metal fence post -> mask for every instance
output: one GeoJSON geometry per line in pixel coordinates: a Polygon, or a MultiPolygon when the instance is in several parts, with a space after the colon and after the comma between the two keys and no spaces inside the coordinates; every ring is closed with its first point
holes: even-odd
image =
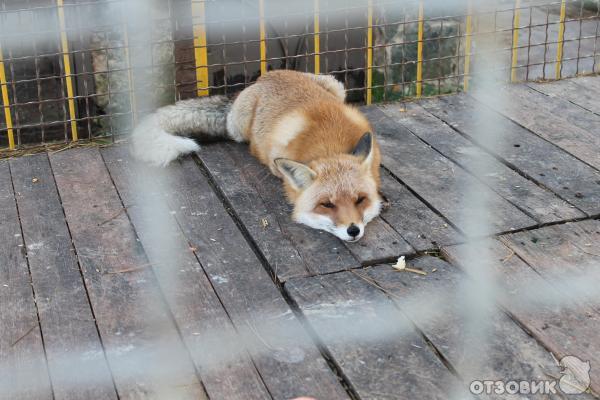
{"type": "Polygon", "coordinates": [[[562,64],[564,41],[565,26],[566,10],[566,0],[562,0],[561,4],[560,15],[559,28],[557,44],[557,53],[555,71],[555,78],[560,80],[562,72],[562,64]]]}
{"type": "Polygon", "coordinates": [[[473,27],[472,14],[472,2],[473,1],[469,0],[468,5],[468,9],[465,23],[466,25],[466,32],[465,55],[464,67],[463,90],[468,92],[469,86],[469,79],[471,58],[472,38],[473,27]]]}
{"type": "Polygon", "coordinates": [[[12,122],[12,118],[10,108],[10,103],[9,99],[7,82],[6,77],[4,64],[3,57],[2,47],[0,45],[0,81],[2,100],[4,111],[8,137],[9,147],[11,150],[15,149],[14,132],[12,122]]]}
{"type": "Polygon", "coordinates": [[[193,41],[194,49],[194,53],[197,87],[197,96],[209,96],[209,88],[208,68],[207,41],[205,21],[205,0],[192,0],[191,6],[192,10],[193,41]]]}
{"type": "Polygon", "coordinates": [[[520,13],[520,0],[515,0],[515,7],[513,15],[513,32],[512,43],[511,76],[511,82],[515,82],[517,80],[516,73],[516,69],[518,62],[518,49],[519,35],[520,13]]]}
{"type": "Polygon", "coordinates": [[[78,141],[77,119],[75,107],[73,81],[72,77],[71,64],[69,53],[68,39],[67,34],[63,0],[57,0],[58,12],[58,18],[60,27],[61,49],[63,57],[63,61],[65,72],[65,77],[68,100],[67,98],[68,104],[72,141],[78,141]]]}
{"type": "Polygon", "coordinates": [[[367,78],[366,87],[366,104],[368,105],[372,103],[372,74],[373,52],[373,9],[372,0],[368,0],[367,19],[367,69],[366,80],[367,78]]]}
{"type": "Polygon", "coordinates": [[[265,15],[264,0],[259,0],[259,24],[260,46],[260,67],[261,75],[263,75],[267,72],[266,51],[266,40],[265,19],[265,15]]]}
{"type": "Polygon", "coordinates": [[[423,44],[424,22],[424,10],[423,1],[421,0],[419,3],[418,30],[417,58],[417,66],[416,89],[416,97],[422,97],[423,75],[423,44]]]}

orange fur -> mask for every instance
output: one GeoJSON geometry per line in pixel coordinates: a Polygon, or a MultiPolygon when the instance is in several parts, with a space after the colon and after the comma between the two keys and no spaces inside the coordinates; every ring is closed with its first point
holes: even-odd
{"type": "MultiPolygon", "coordinates": [[[[346,104],[304,73],[284,70],[270,72],[259,78],[256,83],[245,90],[243,94],[252,89],[253,105],[251,123],[244,135],[250,144],[252,154],[271,169],[274,174],[281,176],[278,170],[274,167],[273,146],[277,145],[276,136],[281,133],[277,128],[277,123],[286,116],[292,113],[298,113],[304,116],[307,126],[284,149],[276,149],[275,153],[280,157],[287,158],[308,164],[317,160],[348,153],[352,150],[364,133],[373,131],[368,121],[356,108],[346,104]]],[[[375,179],[379,183],[380,154],[378,145],[375,140],[372,173],[375,179]]],[[[285,188],[291,200],[295,198],[293,190],[285,188]]]]}
{"type": "Polygon", "coordinates": [[[271,169],[274,174],[283,179],[287,198],[295,205],[294,218],[306,224],[307,215],[317,218],[326,217],[336,226],[330,230],[345,228],[353,224],[363,226],[379,212],[379,187],[380,149],[373,135],[368,159],[351,154],[365,133],[373,131],[369,122],[357,109],[345,103],[340,95],[341,87],[333,78],[291,71],[273,71],[264,75],[253,85],[244,90],[234,104],[232,114],[244,137],[249,141],[251,153],[271,169]],[[293,160],[309,167],[314,177],[309,190],[293,184],[276,163],[277,159],[293,160]],[[332,202],[333,208],[323,207],[322,202],[332,202]],[[355,204],[360,196],[365,197],[361,204],[355,204]]]}

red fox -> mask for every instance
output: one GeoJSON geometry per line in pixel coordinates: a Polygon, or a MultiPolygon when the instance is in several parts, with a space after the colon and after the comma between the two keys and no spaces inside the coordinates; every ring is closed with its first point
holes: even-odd
{"type": "Polygon", "coordinates": [[[200,150],[194,139],[204,140],[220,138],[249,143],[251,153],[270,169],[273,174],[282,179],[287,197],[293,207],[293,218],[296,222],[329,232],[346,241],[358,241],[364,234],[365,225],[380,213],[382,202],[379,192],[380,149],[368,121],[356,108],[344,103],[345,93],[343,85],[331,76],[281,70],[269,72],[241,92],[232,100],[223,95],[186,100],[162,108],[142,121],[132,134],[132,153],[139,159],[163,166],[182,155],[200,150]]]}

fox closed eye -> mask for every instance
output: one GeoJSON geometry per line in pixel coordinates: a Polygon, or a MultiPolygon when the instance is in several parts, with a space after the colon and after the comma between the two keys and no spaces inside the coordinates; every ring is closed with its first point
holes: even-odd
{"type": "Polygon", "coordinates": [[[322,205],[323,207],[332,209],[335,208],[335,204],[331,203],[333,202],[327,201],[329,202],[325,202],[321,203],[321,207],[322,205]]]}
{"type": "Polygon", "coordinates": [[[362,196],[358,198],[355,203],[356,205],[360,205],[362,203],[366,200],[366,197],[364,196],[362,196]]]}

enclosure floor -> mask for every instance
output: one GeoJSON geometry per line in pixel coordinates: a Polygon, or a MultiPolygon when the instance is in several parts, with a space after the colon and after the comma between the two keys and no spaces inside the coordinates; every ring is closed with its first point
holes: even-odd
{"type": "Polygon", "coordinates": [[[500,106],[490,97],[467,94],[363,108],[378,135],[383,154],[382,189],[390,204],[368,227],[365,238],[356,244],[343,243],[332,236],[293,223],[277,179],[248,154],[246,145],[224,143],[205,145],[196,156],[183,159],[160,173],[172,188],[166,193],[153,193],[158,205],[149,216],[136,185],[153,188],[152,178],[141,178],[141,166],[130,160],[126,147],[80,148],[0,161],[0,376],[15,392],[0,393],[0,399],[94,399],[137,398],[286,399],[307,394],[322,400],[345,398],[376,399],[446,399],[451,389],[467,393],[472,379],[553,379],[560,375],[556,361],[569,354],[591,363],[592,390],[600,392],[600,307],[580,302],[567,308],[540,301],[534,309],[524,304],[545,292],[568,297],[571,289],[555,280],[562,273],[583,273],[599,266],[600,223],[600,77],[585,77],[549,83],[516,84],[505,89],[511,102],[500,106]],[[415,309],[414,296],[457,291],[468,280],[470,260],[463,243],[470,233],[463,202],[466,185],[486,198],[490,208],[489,227],[482,235],[479,250],[492,255],[492,268],[500,291],[499,304],[486,308],[486,344],[476,361],[464,342],[469,322],[464,319],[465,303],[448,299],[436,305],[445,317],[432,319],[415,309]],[[348,338],[328,330],[321,318],[338,305],[332,318],[353,315],[358,327],[376,326],[380,310],[405,329],[381,338],[363,333],[348,338]],[[486,104],[492,147],[473,129],[476,103],[486,104]],[[390,266],[403,254],[411,270],[399,272],[390,266]],[[477,154],[486,156],[488,168],[480,169],[477,154]],[[171,251],[167,260],[158,243],[171,251]]]}

